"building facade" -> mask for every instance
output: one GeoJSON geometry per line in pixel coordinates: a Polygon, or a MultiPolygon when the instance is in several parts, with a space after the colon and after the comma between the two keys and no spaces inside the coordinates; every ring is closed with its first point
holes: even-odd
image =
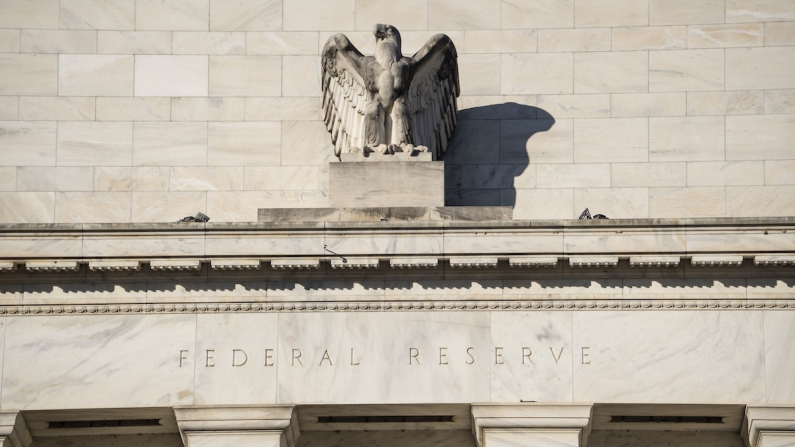
{"type": "Polygon", "coordinates": [[[795,446],[795,40],[795,4],[788,0],[137,0],[0,0],[0,319],[1,329],[0,439],[14,447],[87,446],[403,446],[795,446]],[[457,129],[438,169],[445,181],[400,185],[385,174],[382,188],[408,206],[388,209],[364,196],[352,207],[335,207],[333,176],[340,166],[321,115],[321,51],[328,37],[342,31],[365,55],[374,52],[373,24],[390,23],[401,31],[404,54],[412,54],[437,32],[447,33],[457,47],[461,89],[457,129]],[[428,206],[419,195],[443,184],[444,206],[428,206]],[[175,222],[198,211],[211,217],[208,223],[175,222]],[[577,220],[585,207],[609,220],[577,220]]]}

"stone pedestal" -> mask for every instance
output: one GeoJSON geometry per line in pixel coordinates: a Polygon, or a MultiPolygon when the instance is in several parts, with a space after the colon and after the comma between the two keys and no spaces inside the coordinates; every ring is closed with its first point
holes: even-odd
{"type": "Polygon", "coordinates": [[[32,442],[32,437],[29,431],[26,423],[20,411],[14,410],[10,411],[0,411],[0,447],[28,447],[32,442]]]}
{"type": "Polygon", "coordinates": [[[742,431],[748,447],[788,447],[795,446],[795,407],[789,406],[747,406],[742,431]]]}
{"type": "Polygon", "coordinates": [[[558,446],[563,447],[585,447],[591,430],[592,404],[472,404],[472,428],[478,447],[511,447],[515,446],[536,447],[558,446]]]}
{"type": "Polygon", "coordinates": [[[175,407],[174,411],[185,447],[295,447],[297,439],[300,433],[293,405],[272,405],[270,406],[207,406],[175,407]]]}
{"type": "Polygon", "coordinates": [[[385,162],[365,161],[330,163],[329,168],[329,196],[330,206],[336,208],[355,207],[444,207],[444,161],[391,161],[385,162]]]}

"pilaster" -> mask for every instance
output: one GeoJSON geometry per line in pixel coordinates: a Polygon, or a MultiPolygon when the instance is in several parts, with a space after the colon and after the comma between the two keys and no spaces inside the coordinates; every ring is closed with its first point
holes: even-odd
{"type": "Polygon", "coordinates": [[[795,445],[795,407],[789,406],[747,406],[742,431],[743,438],[749,447],[787,447],[795,445]]]}
{"type": "Polygon", "coordinates": [[[17,410],[11,411],[0,411],[0,447],[27,447],[32,443],[32,438],[21,412],[17,410]]]}
{"type": "Polygon", "coordinates": [[[297,438],[300,434],[296,413],[293,405],[269,405],[267,406],[183,406],[174,408],[175,413],[181,436],[186,447],[295,447],[297,438]]]}
{"type": "Polygon", "coordinates": [[[478,447],[497,447],[522,445],[528,447],[560,446],[571,447],[585,447],[590,433],[593,410],[593,404],[550,404],[525,403],[521,404],[472,404],[472,428],[478,447]]]}

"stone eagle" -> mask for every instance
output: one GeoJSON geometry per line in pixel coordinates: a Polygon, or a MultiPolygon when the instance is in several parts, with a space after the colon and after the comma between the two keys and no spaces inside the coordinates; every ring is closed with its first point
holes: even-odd
{"type": "Polygon", "coordinates": [[[324,121],[331,136],[336,157],[345,152],[376,152],[385,153],[422,151],[431,153],[434,160],[446,151],[449,140],[456,126],[457,100],[460,91],[456,48],[450,38],[443,34],[436,34],[412,57],[403,56],[401,50],[401,36],[397,29],[389,25],[377,24],[374,29],[376,47],[374,56],[365,56],[355,48],[344,34],[336,34],[329,38],[322,52],[322,81],[324,121]]]}

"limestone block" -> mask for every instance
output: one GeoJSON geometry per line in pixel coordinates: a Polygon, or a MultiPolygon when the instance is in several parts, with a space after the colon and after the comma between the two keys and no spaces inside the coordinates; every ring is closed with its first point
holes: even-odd
{"type": "Polygon", "coordinates": [[[54,55],[12,54],[0,54],[0,95],[58,95],[58,57],[54,55]]]}
{"type": "Polygon", "coordinates": [[[96,167],[94,170],[94,191],[167,191],[169,188],[169,168],[165,167],[96,167]]]}
{"type": "MultiPolygon", "coordinates": [[[[767,404],[787,404],[792,402],[795,397],[795,378],[792,373],[795,369],[795,355],[789,342],[795,335],[795,321],[791,312],[782,312],[768,311],[764,313],[765,321],[764,335],[765,339],[765,356],[767,391],[767,404]]],[[[749,281],[749,291],[756,287],[766,289],[767,284],[760,284],[749,281]]],[[[788,295],[791,296],[792,290],[791,281],[777,281],[778,285],[782,282],[786,282],[788,295]]]]}
{"type": "Polygon", "coordinates": [[[260,123],[208,123],[208,164],[212,166],[241,166],[276,165],[280,162],[281,126],[277,123],[264,122],[260,123]]]}
{"type": "Polygon", "coordinates": [[[785,1],[771,0],[726,0],[726,23],[749,22],[765,22],[788,21],[795,21],[795,10],[793,10],[792,5],[785,1]]]}
{"type": "Polygon", "coordinates": [[[526,166],[521,164],[489,165],[481,164],[483,165],[465,165],[461,166],[462,176],[461,187],[465,189],[494,189],[518,187],[519,188],[535,188],[535,166],[526,166]]]}
{"type": "Polygon", "coordinates": [[[609,119],[584,119],[574,120],[574,163],[623,162],[640,162],[649,160],[649,137],[648,120],[643,118],[613,118],[609,119]]]}
{"type": "MultiPolygon", "coordinates": [[[[186,216],[193,215],[198,211],[205,212],[207,208],[207,193],[203,191],[198,192],[132,192],[132,222],[174,222],[186,216]]],[[[209,214],[213,219],[213,215],[209,214]]]]}
{"type": "Polygon", "coordinates": [[[209,92],[210,96],[281,96],[281,57],[269,56],[210,56],[209,92]]]}
{"type": "Polygon", "coordinates": [[[133,154],[132,165],[137,166],[207,166],[208,138],[207,123],[143,122],[134,123],[133,154]]]}
{"type": "Polygon", "coordinates": [[[611,109],[610,113],[612,117],[635,117],[658,116],[682,116],[686,115],[686,93],[635,93],[633,94],[615,94],[611,95],[611,109]]]}
{"type": "Polygon", "coordinates": [[[573,315],[573,346],[588,346],[592,357],[600,360],[587,363],[574,361],[574,402],[624,402],[629,399],[665,403],[722,401],[728,403],[760,402],[765,400],[765,384],[753,379],[764,374],[764,359],[757,354],[763,347],[763,315],[759,313],[749,314],[730,311],[690,312],[665,311],[629,314],[621,311],[577,313],[573,315]],[[620,353],[633,352],[637,355],[654,355],[653,368],[645,361],[626,363],[620,353]],[[653,353],[643,348],[652,344],[663,333],[670,342],[656,348],[653,353]],[[694,387],[683,388],[669,381],[672,376],[686,378],[694,387]],[[625,379],[627,373],[638,379],[628,383],[625,379]],[[676,336],[685,330],[689,336],[676,336]],[[666,374],[653,372],[664,368],[666,374]],[[701,341],[693,345],[693,337],[701,341]]]}
{"type": "MultiPolygon", "coordinates": [[[[364,54],[374,54],[375,48],[375,40],[372,30],[370,31],[352,31],[343,33],[358,50],[364,54]]],[[[419,33],[426,36],[426,32],[413,32],[407,31],[401,33],[403,53],[408,54],[414,54],[427,40],[432,34],[427,36],[424,40],[416,43],[416,50],[412,50],[415,46],[411,42],[417,37],[411,38],[419,33]]],[[[321,53],[324,46],[330,37],[338,33],[338,31],[322,31],[318,33],[318,39],[319,47],[317,52],[321,53]]],[[[463,36],[463,31],[456,31],[459,33],[463,36]]],[[[463,39],[458,39],[459,42],[463,39]]]]}
{"type": "MultiPolygon", "coordinates": [[[[246,54],[253,55],[311,55],[319,53],[319,40],[317,32],[247,32],[246,37],[245,46],[246,54]]],[[[393,25],[401,29],[401,27],[393,25]]]]}
{"type": "Polygon", "coordinates": [[[624,52],[574,53],[574,92],[579,93],[606,93],[639,92],[647,91],[649,86],[649,66],[648,53],[643,51],[633,52],[628,51],[624,52]]]}
{"type": "Polygon", "coordinates": [[[128,166],[132,165],[133,127],[131,122],[85,122],[63,121],[58,123],[57,144],[57,165],[62,166],[128,166]]]}
{"type": "Polygon", "coordinates": [[[209,14],[210,4],[209,0],[136,0],[135,9],[135,30],[171,30],[175,31],[196,30],[209,30],[209,14]]]}
{"type": "Polygon", "coordinates": [[[96,99],[96,117],[98,121],[166,121],[170,120],[171,99],[153,97],[149,98],[129,97],[101,97],[96,99]]]}
{"type": "Polygon", "coordinates": [[[56,122],[28,121],[2,121],[0,125],[0,165],[9,166],[54,166],[56,155],[56,122]]]}
{"type": "Polygon", "coordinates": [[[245,101],[243,98],[229,98],[213,97],[205,98],[199,97],[195,98],[187,97],[181,98],[173,98],[171,101],[171,119],[174,121],[244,121],[245,101]]]}
{"type": "Polygon", "coordinates": [[[447,206],[454,206],[458,207],[471,206],[495,206],[495,204],[503,206],[513,206],[515,194],[511,195],[503,200],[506,191],[512,192],[515,190],[495,190],[446,190],[445,195],[445,202],[447,206]]]}
{"type": "Polygon", "coordinates": [[[583,210],[587,207],[592,214],[604,214],[611,219],[624,218],[645,218],[649,216],[649,196],[647,188],[589,188],[587,189],[574,189],[574,210],[583,210]]]}
{"type": "Polygon", "coordinates": [[[129,222],[131,217],[131,194],[127,192],[58,192],[56,195],[55,222],[78,223],[120,223],[129,222]]]}
{"type": "Polygon", "coordinates": [[[242,32],[186,32],[173,32],[173,54],[202,54],[225,55],[234,55],[245,54],[246,50],[246,33],[242,32]]]}
{"type": "Polygon", "coordinates": [[[687,175],[686,163],[682,162],[678,163],[670,162],[672,163],[615,163],[611,165],[611,186],[616,187],[652,187],[675,186],[686,186],[687,182],[686,173],[687,175]]]}
{"type": "Polygon", "coordinates": [[[512,54],[502,56],[501,67],[500,94],[573,94],[574,64],[573,55],[568,53],[550,53],[548,54],[512,54]],[[534,79],[533,83],[528,83],[527,79],[534,79]]]}
{"type": "Polygon", "coordinates": [[[757,116],[726,116],[726,160],[756,160],[795,159],[795,115],[761,115],[757,116]]]}
{"type": "MultiPolygon", "coordinates": [[[[536,163],[573,163],[574,137],[573,120],[567,119],[559,119],[557,120],[504,120],[500,122],[499,151],[499,158],[502,163],[515,163],[519,164],[536,163]]],[[[486,163],[492,160],[485,159],[486,163]]],[[[472,160],[477,163],[477,158],[472,160]]]]}
{"type": "Polygon", "coordinates": [[[537,188],[585,188],[592,187],[594,188],[610,186],[610,164],[605,163],[593,164],[586,164],[585,163],[568,165],[560,164],[541,164],[537,165],[537,188]]]}
{"type": "Polygon", "coordinates": [[[196,318],[192,315],[109,315],[105,318],[96,318],[92,315],[82,316],[51,316],[40,319],[19,318],[7,324],[5,343],[8,356],[4,364],[7,375],[5,401],[8,405],[21,408],[48,408],[52,405],[66,406],[69,401],[75,406],[88,407],[95,405],[103,407],[167,404],[172,405],[193,403],[193,362],[180,368],[173,366],[174,349],[195,349],[196,318]],[[25,347],[35,339],[39,348],[56,354],[48,356],[41,369],[17,368],[12,364],[23,365],[31,352],[25,347]],[[35,383],[40,393],[32,393],[24,384],[35,383]],[[94,387],[107,388],[107,392],[93,393],[94,387]],[[153,362],[140,363],[137,358],[149,358],[153,362]],[[104,347],[102,356],[95,355],[100,346],[104,347]],[[131,388],[113,386],[122,382],[131,388]],[[97,343],[86,343],[93,339],[97,343]]]}
{"type": "Polygon", "coordinates": [[[69,53],[88,54],[97,52],[97,31],[61,30],[21,30],[21,51],[27,53],[69,53]]]}
{"type": "Polygon", "coordinates": [[[18,191],[93,191],[93,167],[18,167],[16,174],[18,191]]]}
{"type": "Polygon", "coordinates": [[[775,89],[795,88],[795,66],[786,62],[795,57],[795,47],[776,47],[733,49],[726,49],[726,90],[775,89]]]}
{"type": "Polygon", "coordinates": [[[3,2],[3,13],[0,17],[0,28],[25,28],[48,29],[58,29],[59,5],[59,0],[43,0],[38,2],[19,2],[15,1],[3,2]]]}
{"type": "Polygon", "coordinates": [[[501,5],[501,28],[506,29],[547,28],[574,28],[574,0],[504,0],[501,5]]]}
{"type": "MultiPolygon", "coordinates": [[[[95,283],[91,284],[63,284],[30,284],[25,293],[24,302],[28,305],[42,305],[73,304],[76,296],[80,295],[80,303],[105,304],[111,301],[115,303],[143,303],[146,299],[146,288],[135,285],[107,285],[95,283]]],[[[110,266],[99,261],[89,263],[93,267],[98,267],[103,270],[112,270],[110,266]]],[[[115,264],[125,271],[123,261],[110,261],[111,264],[115,264]]],[[[132,261],[133,265],[137,265],[138,269],[127,267],[131,270],[140,270],[140,262],[132,261]]],[[[126,261],[128,266],[130,261],[126,261]]]]}
{"type": "Polygon", "coordinates": [[[769,160],[764,162],[765,166],[764,180],[766,185],[772,185],[795,184],[795,176],[792,175],[795,170],[795,160],[769,160]]]}
{"type": "Polygon", "coordinates": [[[735,92],[687,92],[688,115],[730,115],[763,114],[764,110],[763,91],[737,91],[735,92]]]}
{"type": "Polygon", "coordinates": [[[746,24],[706,25],[688,26],[688,48],[712,48],[743,47],[764,46],[764,24],[760,23],[748,23],[746,24]]]}
{"type": "Polygon", "coordinates": [[[0,96],[0,121],[15,121],[19,119],[19,97],[15,96],[0,96]]]}
{"type": "Polygon", "coordinates": [[[514,53],[535,52],[537,47],[537,39],[536,30],[466,30],[464,33],[463,47],[457,51],[463,53],[514,53]]]}
{"type": "MultiPolygon", "coordinates": [[[[431,29],[426,31],[407,31],[401,33],[403,49],[404,54],[412,55],[421,49],[430,38],[440,32],[447,35],[455,44],[460,55],[463,49],[461,47],[465,40],[465,31],[461,30],[448,30],[438,31],[431,29]]],[[[372,32],[368,33],[362,33],[366,38],[368,51],[362,50],[362,47],[356,46],[366,54],[372,54],[375,50],[375,42],[373,38],[372,32]]],[[[323,34],[321,32],[321,45],[328,39],[322,40],[323,34]]]]}
{"type": "Polygon", "coordinates": [[[89,97],[52,97],[24,96],[19,98],[19,120],[94,120],[95,116],[95,98],[89,97]]]}
{"type": "Polygon", "coordinates": [[[223,222],[257,222],[257,208],[328,207],[329,203],[327,195],[321,191],[236,191],[231,192],[223,191],[209,191],[207,201],[207,213],[215,220],[223,222]]]}
{"type": "Polygon", "coordinates": [[[0,167],[0,191],[16,191],[16,167],[0,167]]]}
{"type": "MultiPolygon", "coordinates": [[[[302,165],[322,165],[336,161],[331,140],[324,124],[320,121],[283,121],[281,125],[281,140],[273,140],[274,136],[279,136],[279,130],[268,130],[269,139],[273,141],[274,159],[274,164],[301,166],[302,165]]],[[[267,129],[271,129],[274,123],[263,123],[267,129]]]]}
{"type": "MultiPolygon", "coordinates": [[[[55,210],[55,192],[0,192],[0,222],[7,223],[50,223],[54,222],[55,210]]],[[[26,255],[30,252],[25,250],[26,255]]]]}
{"type": "Polygon", "coordinates": [[[428,0],[428,29],[435,29],[465,30],[470,29],[500,29],[500,0],[428,0]]]}
{"type": "Polygon", "coordinates": [[[647,50],[684,49],[687,47],[687,29],[683,26],[662,26],[658,27],[644,27],[612,28],[612,51],[647,50]]]}
{"type": "Polygon", "coordinates": [[[692,188],[649,188],[649,217],[657,218],[718,217],[725,216],[726,196],[724,187],[696,187],[692,188]]]}
{"type": "Polygon", "coordinates": [[[765,24],[765,46],[774,46],[795,45],[795,23],[791,22],[774,22],[765,24]]]}
{"type": "Polygon", "coordinates": [[[673,50],[671,51],[654,51],[649,53],[649,91],[655,92],[666,91],[692,91],[723,90],[724,82],[724,52],[720,50],[673,50]]]}
{"type": "Polygon", "coordinates": [[[728,162],[691,162],[687,164],[687,186],[693,186],[756,185],[765,185],[764,161],[730,161],[728,162]]]}
{"type": "Polygon", "coordinates": [[[373,162],[371,163],[334,163],[330,165],[329,180],[329,198],[331,207],[391,206],[444,206],[444,162],[373,162]]]}
{"type": "Polygon", "coordinates": [[[312,0],[294,0],[283,3],[282,24],[282,31],[330,31],[350,29],[355,29],[355,0],[330,0],[319,2],[312,0]]]}
{"type": "Polygon", "coordinates": [[[242,189],[249,190],[319,190],[319,175],[317,166],[276,166],[272,167],[245,167],[245,183],[242,189]]]}
{"type": "Polygon", "coordinates": [[[514,119],[534,119],[538,117],[536,110],[536,95],[512,95],[510,96],[465,96],[459,97],[457,101],[459,111],[457,115],[457,120],[491,120],[514,119]]]}
{"type": "Polygon", "coordinates": [[[726,217],[778,216],[792,216],[795,212],[795,202],[793,198],[795,194],[795,186],[787,185],[779,186],[731,186],[726,188],[726,217]]]}
{"type": "Polygon", "coordinates": [[[242,190],[244,178],[244,167],[172,167],[170,170],[170,191],[194,191],[217,190],[242,190]]]}
{"type": "Polygon", "coordinates": [[[15,53],[20,51],[21,45],[21,30],[5,29],[0,29],[0,52],[7,53],[15,53]]]}
{"type": "Polygon", "coordinates": [[[135,2],[131,0],[60,0],[60,29],[91,29],[114,30],[133,30],[135,26],[135,2]]]}
{"type": "MultiPolygon", "coordinates": [[[[500,94],[500,64],[501,56],[498,54],[463,54],[458,56],[459,73],[460,79],[461,94],[466,96],[479,95],[495,95],[500,94]]],[[[507,57],[513,57],[518,55],[508,55],[507,57]]]]}
{"type": "Polygon", "coordinates": [[[539,109],[538,113],[540,118],[544,118],[548,115],[558,120],[562,118],[592,118],[609,117],[611,114],[611,102],[610,95],[604,94],[590,94],[586,95],[538,95],[536,104],[539,109]]]}
{"type": "Polygon", "coordinates": [[[583,29],[558,29],[540,30],[538,33],[538,52],[573,52],[596,51],[610,51],[611,45],[611,30],[608,28],[585,28],[583,29]]]}
{"type": "Polygon", "coordinates": [[[282,30],[282,2],[278,0],[246,0],[235,2],[230,2],[223,0],[210,0],[210,30],[215,31],[261,31],[282,30]]]}
{"type": "Polygon", "coordinates": [[[321,74],[320,56],[282,56],[282,67],[283,71],[282,78],[282,96],[288,97],[292,96],[305,97],[320,96],[321,90],[320,74],[321,74]]]}
{"type": "Polygon", "coordinates": [[[159,55],[136,56],[135,67],[135,96],[208,96],[208,56],[181,56],[159,55]]]}
{"type": "Polygon", "coordinates": [[[579,0],[575,2],[575,27],[579,28],[588,27],[615,27],[644,26],[649,25],[649,2],[645,0],[579,0]]]}
{"type": "Polygon", "coordinates": [[[58,73],[58,95],[65,96],[133,96],[134,56],[100,55],[60,55],[58,73]]]}
{"type": "MultiPolygon", "coordinates": [[[[265,208],[258,210],[257,221],[260,222],[320,222],[339,221],[340,212],[340,208],[265,208]]],[[[277,259],[271,260],[271,264],[276,269],[277,259]]],[[[285,261],[279,259],[278,262],[285,261]]]]}
{"type": "Polygon", "coordinates": [[[764,113],[770,114],[791,113],[795,113],[795,89],[788,90],[769,90],[764,92],[764,113]]]}
{"type": "Polygon", "coordinates": [[[623,279],[623,298],[632,300],[643,299],[745,299],[746,293],[746,282],[744,278],[730,278],[721,280],[707,279],[665,279],[659,280],[637,279],[623,279]]]}
{"type": "Polygon", "coordinates": [[[247,97],[245,100],[245,121],[316,121],[322,119],[321,114],[321,103],[319,98],[302,98],[296,97],[292,98],[274,97],[252,98],[247,97]]]}
{"type": "Polygon", "coordinates": [[[676,25],[699,24],[724,23],[724,0],[650,0],[649,11],[649,25],[676,25]]]}
{"type": "Polygon", "coordinates": [[[172,33],[167,31],[98,31],[98,45],[97,52],[100,54],[152,54],[159,55],[171,53],[172,45],[172,33]]]}
{"type": "Polygon", "coordinates": [[[649,161],[697,161],[724,160],[726,153],[724,135],[724,117],[707,117],[655,117],[649,118],[649,161]]]}
{"type": "Polygon", "coordinates": [[[357,0],[355,5],[356,11],[356,30],[371,31],[375,23],[388,23],[400,30],[425,30],[428,23],[428,2],[424,0],[413,0],[403,1],[398,3],[387,0],[357,0]]]}

